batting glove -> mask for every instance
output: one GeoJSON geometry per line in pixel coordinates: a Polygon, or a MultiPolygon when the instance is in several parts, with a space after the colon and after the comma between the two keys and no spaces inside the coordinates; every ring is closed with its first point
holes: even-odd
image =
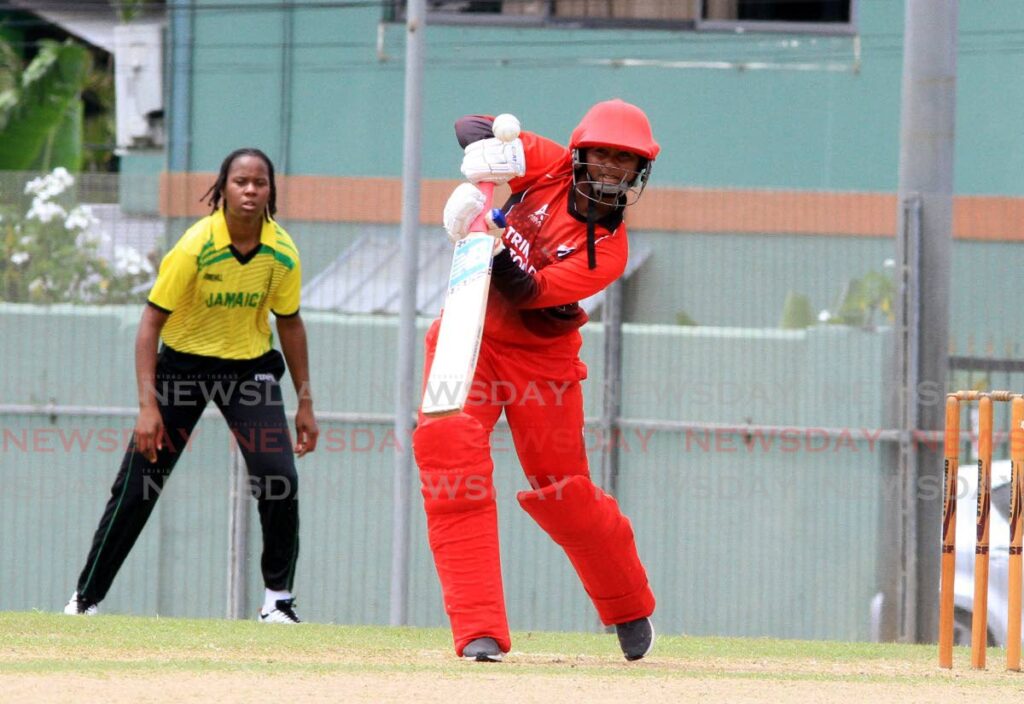
{"type": "Polygon", "coordinates": [[[496,138],[487,138],[469,144],[464,150],[465,154],[461,167],[461,172],[472,184],[484,181],[499,184],[503,184],[514,178],[523,176],[526,172],[525,156],[521,139],[516,139],[510,142],[504,142],[496,138]]]}
{"type": "Polygon", "coordinates": [[[458,186],[449,197],[444,208],[443,217],[443,222],[449,238],[453,244],[467,236],[470,226],[475,219],[484,209],[486,201],[484,194],[471,183],[463,183],[458,186]]]}
{"type": "MultiPolygon", "coordinates": [[[[443,221],[450,241],[454,244],[467,236],[474,220],[483,212],[486,200],[482,193],[473,184],[465,183],[457,187],[450,196],[444,208],[443,221]]],[[[501,210],[495,208],[484,217],[488,227],[487,233],[496,239],[497,245],[501,242],[506,226],[504,215],[501,210]]]]}

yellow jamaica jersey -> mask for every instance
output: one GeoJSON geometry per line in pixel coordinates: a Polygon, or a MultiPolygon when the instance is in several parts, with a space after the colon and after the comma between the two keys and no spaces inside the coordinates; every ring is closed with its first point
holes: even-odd
{"type": "Polygon", "coordinates": [[[191,226],[162,261],[157,279],[148,297],[149,303],[170,314],[161,335],[164,342],[176,351],[225,359],[253,359],[269,351],[274,343],[268,315],[272,310],[278,318],[294,315],[300,310],[301,268],[298,252],[290,236],[275,221],[264,222],[258,247],[242,257],[232,246],[223,210],[219,210],[191,226]]]}

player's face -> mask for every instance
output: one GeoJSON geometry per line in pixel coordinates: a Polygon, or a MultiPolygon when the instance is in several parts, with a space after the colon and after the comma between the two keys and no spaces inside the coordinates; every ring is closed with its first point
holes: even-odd
{"type": "Polygon", "coordinates": [[[223,195],[226,210],[232,215],[250,218],[264,216],[270,196],[270,182],[268,168],[263,160],[256,156],[244,155],[234,159],[229,169],[223,195]]]}
{"type": "Polygon", "coordinates": [[[632,183],[636,177],[641,158],[639,155],[611,147],[598,146],[600,147],[591,147],[586,150],[587,169],[589,177],[592,181],[613,185],[623,182],[632,183]]]}

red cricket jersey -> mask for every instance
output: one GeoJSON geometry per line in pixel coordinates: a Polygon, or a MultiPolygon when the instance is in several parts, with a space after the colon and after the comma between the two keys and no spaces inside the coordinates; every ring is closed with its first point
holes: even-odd
{"type": "Polygon", "coordinates": [[[567,148],[535,134],[524,132],[521,137],[526,157],[527,174],[509,182],[513,195],[505,207],[508,226],[502,239],[506,249],[495,258],[484,331],[485,337],[510,344],[532,346],[570,346],[577,350],[579,343],[579,329],[589,318],[577,302],[604,289],[624,272],[628,256],[628,240],[621,209],[595,223],[596,268],[588,267],[586,216],[575,211],[570,197],[573,191],[571,153],[567,148]]]}

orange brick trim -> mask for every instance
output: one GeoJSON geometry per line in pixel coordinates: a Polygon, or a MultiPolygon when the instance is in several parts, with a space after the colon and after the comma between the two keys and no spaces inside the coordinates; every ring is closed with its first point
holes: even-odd
{"type": "MultiPolygon", "coordinates": [[[[297,175],[278,177],[278,218],[288,220],[398,224],[401,220],[402,197],[400,180],[383,178],[325,177],[297,175]]],[[[160,178],[160,214],[171,217],[200,217],[209,213],[209,206],[199,200],[216,180],[216,173],[165,173],[160,178]]],[[[445,200],[459,181],[439,180],[422,180],[420,218],[423,224],[440,224],[445,200]]],[[[495,199],[500,202],[509,195],[506,187],[496,190],[495,199]]]]}
{"type": "MultiPolygon", "coordinates": [[[[628,223],[635,229],[688,232],[782,234],[872,237],[892,237],[897,227],[897,202],[895,194],[881,193],[666,188],[650,188],[637,205],[628,211],[628,223]]],[[[279,217],[284,220],[330,221],[398,224],[401,217],[401,180],[393,178],[329,177],[298,175],[278,177],[279,217]]],[[[962,240],[1024,241],[1024,197],[960,196],[954,198],[954,236],[962,240]]],[[[162,173],[160,203],[163,216],[200,217],[209,211],[200,199],[217,177],[212,173],[162,173]]],[[[422,180],[420,223],[439,225],[445,199],[458,182],[453,180],[422,180]]],[[[501,203],[508,191],[496,193],[496,200],[501,203]]]]}

